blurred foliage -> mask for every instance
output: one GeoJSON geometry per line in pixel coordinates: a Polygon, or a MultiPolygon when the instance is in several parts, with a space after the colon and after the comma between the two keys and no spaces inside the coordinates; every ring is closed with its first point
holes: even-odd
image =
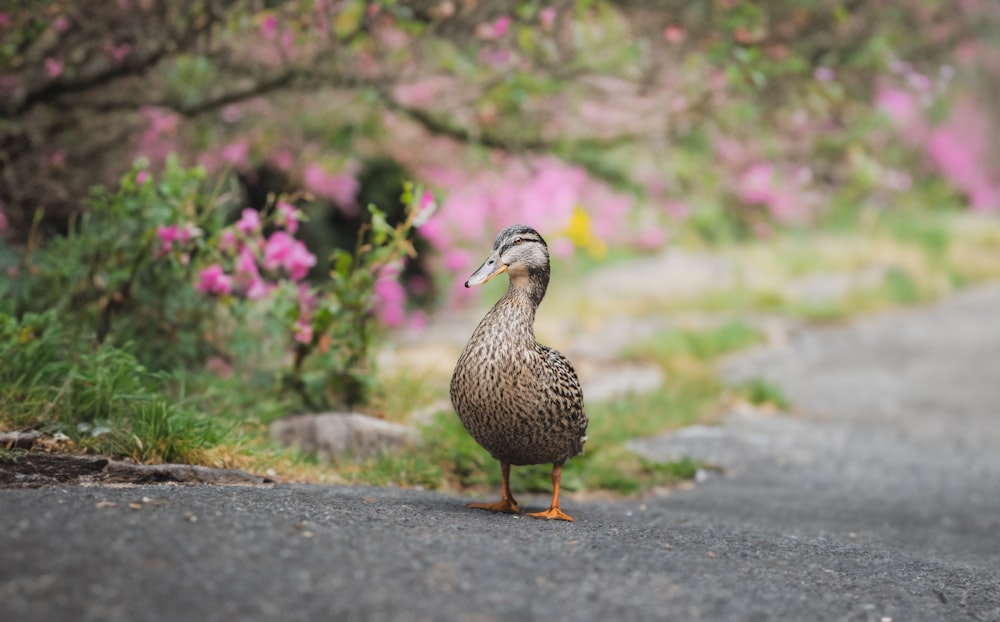
{"type": "MultiPolygon", "coordinates": [[[[321,187],[318,174],[355,176],[360,161],[389,156],[427,177],[440,165],[468,171],[490,163],[489,152],[556,155],[653,203],[680,198],[696,204],[693,212],[722,213],[745,232],[756,233],[776,219],[813,219],[830,204],[860,207],[871,199],[883,204],[925,165],[906,141],[890,140],[875,108],[876,95],[894,85],[908,88],[934,123],[944,120],[957,93],[950,79],[959,72],[965,91],[988,95],[994,84],[996,9],[987,4],[930,2],[868,3],[844,0],[708,1],[557,0],[547,4],[509,0],[486,3],[445,1],[213,0],[195,3],[140,0],[88,5],[51,0],[20,5],[1,12],[0,80],[5,118],[0,124],[0,193],[14,237],[24,240],[39,209],[44,209],[46,223],[60,230],[95,180],[112,185],[136,152],[158,162],[172,150],[215,171],[234,169],[249,179],[264,164],[280,162],[297,188],[321,187]],[[435,142],[431,163],[422,147],[442,138],[458,149],[435,142]],[[771,195],[750,185],[773,181],[771,195]]],[[[344,210],[354,210],[349,191],[325,186],[344,210]]]]}

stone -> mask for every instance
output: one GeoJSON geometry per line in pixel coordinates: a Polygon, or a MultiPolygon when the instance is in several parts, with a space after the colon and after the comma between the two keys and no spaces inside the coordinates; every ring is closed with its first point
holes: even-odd
{"type": "Polygon", "coordinates": [[[419,442],[419,433],[411,427],[356,413],[323,413],[298,415],[281,419],[272,423],[269,430],[270,438],[286,446],[295,446],[305,453],[315,453],[319,459],[326,462],[346,460],[360,461],[372,458],[384,453],[398,450],[419,442]]]}

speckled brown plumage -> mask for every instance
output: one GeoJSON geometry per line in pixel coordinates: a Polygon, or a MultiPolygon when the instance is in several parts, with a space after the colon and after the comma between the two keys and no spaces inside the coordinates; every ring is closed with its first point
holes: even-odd
{"type": "MultiPolygon", "coordinates": [[[[562,464],[583,451],[588,420],[584,412],[582,391],[572,364],[560,352],[538,343],[533,330],[536,309],[544,296],[549,280],[549,258],[546,244],[536,230],[516,224],[497,235],[490,257],[470,278],[465,286],[478,285],[505,271],[509,273],[510,287],[478,325],[458,360],[451,382],[451,399],[458,416],[473,438],[501,463],[504,474],[504,500],[509,496],[506,474],[510,465],[553,464],[554,497],[552,509],[559,514],[539,517],[572,520],[558,509],[558,480],[562,464]]],[[[516,502],[510,497],[510,505],[478,506],[497,511],[516,511],[516,502]]]]}

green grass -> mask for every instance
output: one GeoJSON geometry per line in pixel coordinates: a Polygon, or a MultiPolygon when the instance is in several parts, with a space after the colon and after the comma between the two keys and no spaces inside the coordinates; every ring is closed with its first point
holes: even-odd
{"type": "Polygon", "coordinates": [[[790,405],[780,388],[780,387],[762,379],[752,379],[736,387],[736,391],[747,399],[751,404],[758,406],[772,406],[780,410],[788,410],[790,405]]]}
{"type": "MultiPolygon", "coordinates": [[[[627,451],[626,442],[716,418],[734,396],[759,406],[788,409],[788,401],[779,388],[758,378],[736,387],[725,387],[714,373],[719,358],[761,342],[753,317],[761,314],[814,323],[837,322],[894,307],[925,302],[966,285],[1000,277],[1000,226],[957,220],[950,214],[916,215],[911,211],[900,215],[880,214],[854,228],[781,234],[766,242],[726,242],[714,247],[773,276],[766,286],[747,285],[674,300],[648,312],[698,318],[697,330],[688,322],[615,354],[620,358],[660,366],[666,379],[663,387],[643,395],[624,395],[603,403],[586,403],[591,423],[586,452],[565,464],[563,480],[564,489],[634,494],[690,478],[700,465],[691,461],[656,464],[627,451]],[[808,303],[791,299],[782,285],[812,274],[857,270],[872,266],[884,268],[884,279],[834,300],[808,303]]],[[[335,481],[457,490],[490,499],[500,486],[499,465],[470,437],[448,406],[426,425],[424,446],[361,463],[320,464],[316,457],[277,447],[266,438],[268,423],[280,417],[298,413],[296,402],[276,390],[273,370],[235,363],[232,377],[220,377],[204,371],[151,372],[139,363],[128,347],[98,346],[74,334],[52,312],[15,320],[0,315],[0,429],[31,429],[68,434],[75,450],[129,457],[144,462],[186,462],[243,468],[290,481],[335,481]]],[[[381,379],[364,411],[394,421],[409,421],[414,411],[447,399],[447,380],[426,369],[403,369],[381,379]]],[[[513,468],[512,486],[516,494],[551,492],[550,465],[513,468]]],[[[567,290],[601,264],[587,257],[577,264],[556,268],[567,290]]],[[[236,358],[253,358],[259,344],[246,342],[246,354],[234,350],[236,358]]],[[[15,459],[19,452],[1,450],[0,460],[15,459]]],[[[625,251],[618,259],[636,256],[625,251]]]]}
{"type": "Polygon", "coordinates": [[[225,435],[223,426],[161,392],[167,378],[164,374],[149,372],[128,350],[107,344],[96,346],[65,329],[52,311],[42,314],[28,314],[20,323],[7,316],[0,316],[0,359],[6,363],[0,371],[0,423],[4,429],[34,429],[65,434],[83,451],[127,457],[146,462],[198,462],[203,451],[220,443],[225,435]]]}

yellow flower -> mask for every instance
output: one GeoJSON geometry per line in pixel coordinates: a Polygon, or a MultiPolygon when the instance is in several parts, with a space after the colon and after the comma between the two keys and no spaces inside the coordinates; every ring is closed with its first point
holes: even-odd
{"type": "Polygon", "coordinates": [[[584,249],[594,258],[604,258],[607,254],[607,244],[594,234],[589,215],[579,206],[575,206],[567,227],[563,232],[576,247],[584,249]]]}

